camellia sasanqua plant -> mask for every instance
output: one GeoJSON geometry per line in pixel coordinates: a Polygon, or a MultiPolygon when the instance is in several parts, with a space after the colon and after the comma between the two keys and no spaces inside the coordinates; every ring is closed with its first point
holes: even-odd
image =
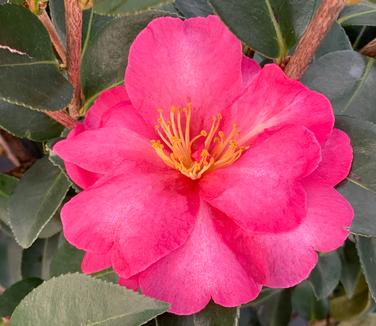
{"type": "Polygon", "coordinates": [[[376,5],[374,1],[304,0],[0,0],[0,325],[29,326],[124,325],[244,326],[301,325],[376,325],[376,101],[376,5]]]}

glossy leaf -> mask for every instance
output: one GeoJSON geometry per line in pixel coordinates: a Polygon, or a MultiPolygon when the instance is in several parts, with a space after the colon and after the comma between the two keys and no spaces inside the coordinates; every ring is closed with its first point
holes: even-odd
{"type": "Polygon", "coordinates": [[[345,245],[341,251],[340,250],[340,255],[342,263],[341,278],[341,282],[346,292],[346,294],[349,299],[353,296],[356,285],[362,275],[362,274],[356,248],[353,242],[349,241],[346,241],[345,245]]]}
{"type": "Polygon", "coordinates": [[[159,301],[145,297],[125,288],[80,274],[68,274],[54,278],[43,284],[31,293],[27,295],[14,312],[12,316],[12,326],[39,326],[62,325],[68,326],[81,325],[109,325],[113,326],[132,325],[141,325],[156,316],[164,312],[168,309],[168,305],[159,301]]]}
{"type": "Polygon", "coordinates": [[[21,261],[22,249],[16,242],[12,237],[5,234],[0,229],[0,282],[0,286],[5,288],[9,286],[15,282],[21,279],[21,261]]]}
{"type": "Polygon", "coordinates": [[[20,6],[12,5],[2,5],[0,11],[0,100],[10,103],[36,110],[59,110],[68,105],[72,95],[72,87],[59,71],[59,66],[53,52],[51,43],[47,32],[37,17],[28,10],[20,6]]]}
{"type": "Polygon", "coordinates": [[[327,300],[317,300],[315,296],[311,286],[309,282],[305,281],[297,286],[293,289],[292,298],[292,303],[293,311],[297,312],[300,316],[307,320],[320,320],[326,318],[328,311],[328,305],[327,300]]]}
{"type": "Polygon", "coordinates": [[[157,12],[152,11],[145,13],[127,17],[123,17],[112,20],[96,33],[95,37],[88,43],[81,68],[82,76],[82,87],[87,98],[91,98],[96,96],[103,90],[123,83],[125,70],[127,62],[129,47],[138,33],[153,19],[161,15],[157,12]]]}
{"type": "Polygon", "coordinates": [[[17,241],[19,242],[22,247],[26,248],[30,247],[45,226],[56,212],[63,200],[70,186],[70,183],[60,169],[55,166],[46,157],[37,161],[26,173],[21,179],[10,199],[10,223],[17,241]]]}
{"type": "Polygon", "coordinates": [[[58,123],[50,118],[45,114],[41,112],[31,110],[22,106],[8,103],[0,100],[0,128],[5,130],[9,133],[21,138],[27,138],[36,141],[43,141],[57,137],[61,134],[63,127],[58,123]]]}
{"type": "Polygon", "coordinates": [[[310,276],[309,280],[313,288],[315,294],[318,299],[323,299],[327,297],[331,294],[338,284],[341,276],[341,261],[338,253],[335,251],[330,253],[321,255],[319,259],[318,263],[315,268],[312,272],[310,276]]]}
{"type": "Polygon", "coordinates": [[[348,50],[352,50],[352,46],[348,37],[344,29],[338,24],[334,23],[326,36],[322,42],[321,42],[319,47],[315,54],[316,59],[328,53],[336,51],[348,50]]]}
{"type": "Polygon", "coordinates": [[[171,314],[165,314],[159,317],[158,318],[158,326],[219,326],[223,325],[230,326],[238,326],[237,320],[238,322],[239,313],[238,308],[228,308],[217,305],[212,302],[210,302],[203,310],[193,315],[187,316],[179,316],[171,314]]]}
{"type": "Polygon", "coordinates": [[[371,303],[367,286],[363,276],[359,280],[355,290],[352,298],[350,299],[345,295],[334,297],[330,302],[330,307],[331,315],[335,320],[339,321],[348,320],[360,315],[361,315],[369,309],[371,303]]]}
{"type": "Polygon", "coordinates": [[[376,300],[376,277],[375,279],[376,271],[376,238],[372,237],[371,238],[358,236],[356,239],[356,243],[357,249],[361,264],[369,289],[374,300],[376,300]]]}
{"type": "Polygon", "coordinates": [[[18,180],[17,178],[4,174],[0,174],[0,221],[8,225],[9,223],[9,215],[8,211],[9,207],[9,199],[11,195],[16,187],[18,180]]]}
{"type": "Polygon", "coordinates": [[[302,81],[312,89],[323,93],[330,99],[336,114],[347,115],[353,116],[358,118],[376,122],[376,111],[374,108],[375,104],[374,89],[376,89],[376,68],[375,59],[366,57],[354,51],[340,51],[329,53],[321,57],[313,63],[304,75],[302,81]]]}
{"type": "Polygon", "coordinates": [[[295,0],[257,0],[253,1],[243,0],[209,0],[215,10],[221,18],[232,31],[239,38],[253,49],[268,57],[277,58],[282,58],[286,56],[289,50],[295,43],[298,37],[302,34],[313,15],[316,5],[316,0],[299,1],[295,0]]]}
{"type": "Polygon", "coordinates": [[[342,12],[339,19],[338,18],[338,23],[345,25],[361,25],[376,26],[376,4],[365,0],[360,3],[361,4],[346,7],[342,12]]]}
{"type": "Polygon", "coordinates": [[[176,0],[174,4],[177,10],[187,18],[192,17],[201,16],[205,17],[213,13],[213,8],[209,5],[208,0],[192,0],[188,1],[184,0],[176,0]]]}
{"type": "Polygon", "coordinates": [[[14,284],[9,288],[2,294],[0,296],[0,317],[10,316],[13,312],[16,307],[23,298],[32,290],[43,282],[40,278],[29,278],[18,282],[14,284]]]}
{"type": "Polygon", "coordinates": [[[56,235],[47,239],[37,239],[30,248],[25,249],[22,254],[22,263],[21,267],[22,273],[23,278],[32,277],[36,277],[44,279],[50,279],[50,264],[52,259],[56,253],[58,247],[60,235],[56,235]]]}
{"type": "Polygon", "coordinates": [[[164,4],[172,3],[175,0],[145,0],[141,1],[137,0],[93,0],[94,6],[94,11],[99,14],[112,15],[129,15],[137,13],[141,11],[145,11],[153,7],[160,6],[164,4]]]}

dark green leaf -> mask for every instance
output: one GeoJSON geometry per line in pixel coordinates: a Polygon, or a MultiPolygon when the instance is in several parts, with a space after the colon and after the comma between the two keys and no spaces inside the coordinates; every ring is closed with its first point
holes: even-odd
{"type": "Polygon", "coordinates": [[[355,288],[358,281],[361,276],[361,272],[359,260],[356,248],[353,242],[349,241],[346,241],[345,245],[341,251],[340,250],[340,255],[342,263],[341,282],[346,292],[347,298],[351,299],[354,293],[355,288]]]}
{"type": "Polygon", "coordinates": [[[0,99],[9,103],[18,105],[37,110],[59,110],[65,107],[70,101],[72,94],[72,88],[68,81],[64,78],[60,72],[58,63],[54,55],[49,37],[47,32],[37,17],[28,10],[20,6],[12,5],[0,6],[0,99]]]}
{"type": "Polygon", "coordinates": [[[364,237],[358,236],[356,239],[356,243],[357,249],[361,264],[369,289],[374,300],[376,300],[376,277],[375,279],[376,271],[376,238],[372,237],[364,237]]]}
{"type": "Polygon", "coordinates": [[[189,1],[183,0],[176,0],[174,5],[178,11],[186,17],[188,18],[190,17],[203,16],[205,17],[213,13],[213,8],[209,5],[208,0],[193,0],[189,1]]]}
{"type": "Polygon", "coordinates": [[[66,326],[87,325],[109,325],[113,326],[134,325],[141,325],[167,310],[169,306],[164,303],[142,296],[132,291],[122,287],[79,274],[67,274],[62,276],[49,280],[27,295],[14,312],[12,316],[12,326],[41,326],[62,325],[66,326]]]}
{"type": "Polygon", "coordinates": [[[23,278],[32,277],[36,277],[44,279],[50,279],[50,266],[51,260],[54,256],[58,248],[59,241],[60,239],[60,235],[56,235],[52,237],[47,239],[40,239],[36,240],[30,248],[24,250],[22,254],[22,266],[21,266],[23,278]]]}
{"type": "Polygon", "coordinates": [[[334,251],[334,252],[326,254],[320,255],[318,263],[315,268],[312,272],[310,276],[309,280],[313,288],[315,294],[318,299],[323,299],[327,297],[331,294],[338,284],[341,276],[341,261],[338,253],[334,251]]]}
{"type": "Polygon", "coordinates": [[[58,209],[64,198],[70,186],[70,183],[58,167],[54,166],[46,157],[37,161],[26,173],[21,179],[16,188],[10,200],[10,223],[14,232],[15,237],[22,247],[27,248],[35,241],[39,234],[58,209]]]}
{"type": "Polygon", "coordinates": [[[9,103],[0,100],[0,128],[20,138],[27,138],[36,141],[44,141],[59,136],[63,129],[62,125],[51,119],[44,113],[30,110],[24,107],[9,103]]]}
{"type": "Polygon", "coordinates": [[[141,1],[137,0],[93,0],[94,4],[94,11],[99,14],[112,15],[130,15],[138,13],[141,11],[145,11],[153,7],[156,7],[165,4],[171,3],[175,0],[145,0],[141,1]]]}
{"type": "Polygon", "coordinates": [[[0,317],[10,316],[21,300],[32,290],[43,282],[40,278],[30,278],[29,279],[25,279],[14,284],[3,293],[0,297],[0,317]]]}
{"type": "Polygon", "coordinates": [[[9,216],[8,212],[9,206],[9,199],[11,195],[16,187],[18,180],[17,178],[8,175],[2,174],[0,174],[0,221],[8,225],[9,223],[9,216]]]}
{"type": "Polygon", "coordinates": [[[335,297],[330,301],[330,309],[331,315],[335,320],[340,321],[347,320],[363,314],[369,308],[371,303],[368,290],[367,285],[363,277],[361,277],[358,282],[352,298],[348,300],[348,298],[345,294],[341,296],[335,297]]]}
{"type": "Polygon", "coordinates": [[[299,35],[303,33],[313,14],[316,6],[316,0],[299,1],[295,0],[257,0],[253,1],[245,0],[209,0],[215,10],[221,18],[238,37],[253,49],[268,57],[277,58],[283,58],[288,54],[288,49],[294,45],[299,35]]]}
{"type": "Polygon", "coordinates": [[[60,219],[60,211],[57,211],[50,221],[47,223],[40,233],[38,237],[42,239],[46,239],[51,237],[58,233],[62,230],[62,227],[60,219]]]}
{"type": "Polygon", "coordinates": [[[347,50],[353,50],[349,39],[343,28],[339,24],[334,23],[318,49],[315,54],[316,59],[328,53],[336,51],[347,50]]]}
{"type": "Polygon", "coordinates": [[[65,18],[65,14],[64,1],[58,0],[49,0],[48,2],[49,10],[52,22],[59,36],[63,43],[64,44],[66,44],[66,31],[65,18]]]}
{"type": "Polygon", "coordinates": [[[366,57],[354,51],[347,50],[328,53],[321,57],[313,63],[304,75],[302,81],[312,89],[323,93],[330,99],[336,114],[350,115],[359,118],[376,122],[376,116],[374,91],[376,88],[376,68],[375,59],[366,57]]]}
{"type": "Polygon", "coordinates": [[[165,314],[159,317],[158,318],[158,326],[220,326],[224,325],[229,326],[236,326],[238,319],[239,315],[238,308],[227,308],[217,305],[211,302],[205,307],[205,309],[193,315],[187,316],[180,316],[169,314],[165,314]]]}
{"type": "Polygon", "coordinates": [[[5,235],[0,229],[0,283],[0,287],[7,287],[17,281],[21,279],[21,261],[22,249],[15,241],[12,237],[5,235]]]}
{"type": "Polygon", "coordinates": [[[127,62],[129,47],[138,33],[153,19],[161,15],[161,13],[151,11],[142,14],[114,19],[104,26],[101,30],[96,33],[95,37],[88,43],[82,65],[82,87],[87,98],[91,98],[96,96],[103,90],[123,83],[125,70],[127,62]]]}
{"type": "Polygon", "coordinates": [[[293,311],[297,312],[300,316],[307,320],[320,320],[325,318],[328,312],[328,304],[327,300],[317,300],[311,286],[309,282],[305,281],[293,289],[292,298],[292,303],[293,311]]]}
{"type": "Polygon", "coordinates": [[[361,25],[376,26],[376,4],[368,1],[362,1],[360,4],[346,7],[342,12],[339,19],[338,18],[338,23],[345,25],[361,25]]]}
{"type": "Polygon", "coordinates": [[[258,304],[257,314],[262,326],[284,326],[288,325],[291,317],[292,309],[291,299],[292,289],[285,289],[280,291],[275,295],[268,298],[259,305],[258,304]]]}

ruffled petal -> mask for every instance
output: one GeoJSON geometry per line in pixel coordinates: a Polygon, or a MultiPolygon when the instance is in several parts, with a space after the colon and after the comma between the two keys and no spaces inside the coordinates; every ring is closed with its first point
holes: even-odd
{"type": "Polygon", "coordinates": [[[277,65],[271,64],[263,67],[263,68],[252,81],[245,92],[232,106],[230,112],[230,117],[226,117],[228,128],[232,128],[232,124],[236,123],[240,132],[239,143],[246,143],[267,128],[274,128],[289,125],[298,125],[305,126],[313,132],[320,143],[324,142],[330,134],[332,130],[334,122],[333,110],[329,101],[324,95],[310,90],[298,81],[289,79],[277,65]]]}
{"type": "MultiPolygon", "coordinates": [[[[241,44],[216,15],[205,18],[198,17],[182,20],[177,18],[165,17],[154,19],[137,37],[131,47],[125,77],[125,84],[132,103],[151,124],[155,124],[159,114],[157,110],[161,108],[169,112],[171,106],[183,107],[189,103],[193,106],[192,120],[199,124],[206,119],[210,127],[211,117],[229,106],[238,95],[242,88],[242,80],[241,67],[242,55],[241,44]]],[[[204,122],[201,127],[205,126],[204,122]]]]}
{"type": "Polygon", "coordinates": [[[120,164],[129,161],[139,164],[146,162],[162,168],[166,167],[157,155],[150,144],[149,139],[143,137],[139,134],[128,129],[108,128],[102,128],[98,129],[85,131],[73,137],[60,141],[54,145],[53,151],[66,162],[74,164],[88,171],[100,174],[112,173],[118,168],[120,164]]]}
{"type": "Polygon", "coordinates": [[[137,275],[127,279],[121,278],[119,280],[119,285],[123,286],[129,289],[136,291],[139,289],[139,279],[138,281],[139,276],[137,275]]]}
{"type": "Polygon", "coordinates": [[[334,129],[331,135],[322,148],[322,160],[317,170],[316,170],[308,177],[311,179],[319,179],[319,182],[325,182],[332,186],[336,185],[346,178],[350,171],[353,157],[353,154],[350,140],[346,133],[338,129],[334,129]]]}
{"type": "Polygon", "coordinates": [[[81,264],[81,268],[82,272],[86,274],[90,274],[98,272],[108,268],[111,267],[111,255],[107,253],[103,254],[97,254],[89,252],[86,252],[84,256],[81,264]]]}
{"type": "Polygon", "coordinates": [[[211,298],[218,304],[228,307],[234,307],[250,301],[258,295],[260,288],[247,274],[239,263],[235,254],[225,244],[220,233],[216,229],[212,218],[214,213],[209,206],[203,203],[200,207],[200,211],[193,231],[187,242],[181,247],[156,263],[140,274],[139,279],[140,287],[143,294],[171,303],[170,312],[183,315],[193,314],[204,308],[211,298]]]}
{"type": "Polygon", "coordinates": [[[320,146],[312,133],[304,127],[288,127],[270,134],[267,132],[243,154],[239,160],[230,166],[213,172],[203,177],[200,183],[203,197],[213,206],[223,212],[249,231],[278,233],[287,231],[299,225],[306,213],[306,195],[300,180],[316,169],[321,159],[320,146]]]}
{"type": "Polygon", "coordinates": [[[243,85],[247,87],[250,83],[257,75],[257,74],[261,69],[260,65],[254,60],[248,57],[244,56],[243,55],[242,62],[242,67],[243,85]]]}
{"type": "Polygon", "coordinates": [[[139,272],[162,257],[183,244],[191,232],[196,217],[198,206],[195,192],[189,179],[172,170],[161,173],[145,173],[137,169],[135,169],[129,173],[102,179],[93,186],[74,197],[63,207],[61,214],[65,237],[72,244],[78,248],[98,254],[107,254],[111,249],[111,257],[113,266],[122,277],[127,278],[139,272]],[[116,261],[113,254],[117,252],[116,261]]]}

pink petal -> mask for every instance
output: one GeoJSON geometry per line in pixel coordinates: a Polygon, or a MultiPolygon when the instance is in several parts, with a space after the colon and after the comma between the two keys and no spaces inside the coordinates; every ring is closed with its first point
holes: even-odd
{"type": "Polygon", "coordinates": [[[87,252],[86,252],[82,261],[81,266],[82,272],[86,274],[90,274],[95,273],[108,268],[111,267],[111,257],[108,253],[104,254],[98,254],[87,252]]]}
{"type": "Polygon", "coordinates": [[[242,61],[242,67],[243,85],[248,86],[253,79],[257,76],[257,74],[261,69],[261,68],[257,62],[249,57],[243,56],[242,61]]]}
{"type": "Polygon", "coordinates": [[[139,289],[139,284],[138,275],[132,277],[127,279],[121,278],[119,280],[119,285],[123,286],[129,289],[136,291],[139,289]]]}
{"type": "MultiPolygon", "coordinates": [[[[67,173],[74,183],[80,187],[84,189],[94,184],[102,175],[88,171],[82,168],[75,164],[66,161],[64,162],[67,173]]],[[[85,130],[84,125],[80,123],[68,134],[67,139],[71,139],[85,130]]]]}
{"type": "Polygon", "coordinates": [[[223,110],[238,96],[242,86],[241,66],[242,56],[241,44],[220,20],[217,16],[210,16],[206,18],[198,17],[182,20],[177,18],[165,17],[154,19],[137,37],[131,47],[125,77],[125,84],[132,103],[141,113],[144,118],[154,125],[159,114],[156,109],[162,108],[169,111],[172,106],[184,107],[189,101],[192,105],[192,121],[201,122],[204,118],[208,119],[209,127],[212,116],[223,110]]]}
{"type": "Polygon", "coordinates": [[[304,127],[291,127],[282,129],[273,133],[266,132],[258,142],[254,143],[246,153],[236,162],[230,166],[213,172],[203,177],[200,184],[204,198],[212,205],[223,212],[249,231],[260,232],[284,232],[296,227],[304,217],[306,212],[306,195],[300,180],[305,176],[310,174],[318,165],[320,161],[320,147],[312,133],[304,127]]]}
{"type": "Polygon", "coordinates": [[[167,168],[154,151],[148,139],[133,131],[123,128],[100,128],[102,129],[88,130],[79,134],[74,137],[63,140],[54,145],[53,151],[66,162],[74,164],[88,171],[101,174],[112,173],[120,164],[124,164],[128,161],[139,163],[146,162],[162,168],[167,168]]]}
{"type": "Polygon", "coordinates": [[[107,177],[99,181],[92,187],[75,196],[63,207],[61,214],[65,237],[70,243],[79,248],[100,254],[105,254],[111,250],[112,264],[122,277],[127,278],[141,271],[154,262],[180,246],[185,242],[191,231],[196,217],[198,206],[194,190],[189,179],[172,170],[161,173],[145,173],[136,168],[129,173],[113,177],[107,177]],[[113,253],[117,254],[115,261],[113,253]]]}
{"type": "Polygon", "coordinates": [[[171,303],[170,312],[181,315],[193,314],[204,308],[211,299],[216,303],[226,307],[233,307],[250,301],[258,295],[260,288],[249,278],[232,251],[228,248],[215,228],[213,221],[213,211],[204,202],[200,208],[199,214],[192,234],[184,245],[156,263],[140,274],[139,280],[142,293],[149,296],[171,303]]]}
{"type": "Polygon", "coordinates": [[[325,182],[332,186],[334,186],[346,178],[350,171],[353,157],[352,149],[349,138],[346,133],[338,129],[334,129],[331,135],[323,147],[322,152],[322,156],[323,158],[317,170],[313,172],[309,178],[319,179],[321,182],[325,182]]]}
{"type": "Polygon", "coordinates": [[[331,133],[334,122],[334,118],[331,105],[327,98],[321,94],[310,90],[298,81],[290,80],[277,65],[271,64],[265,66],[252,81],[245,93],[233,105],[231,109],[231,117],[227,118],[229,124],[237,123],[240,132],[239,143],[246,143],[267,128],[272,128],[288,125],[301,125],[306,127],[314,133],[320,143],[323,143],[331,133]]]}

